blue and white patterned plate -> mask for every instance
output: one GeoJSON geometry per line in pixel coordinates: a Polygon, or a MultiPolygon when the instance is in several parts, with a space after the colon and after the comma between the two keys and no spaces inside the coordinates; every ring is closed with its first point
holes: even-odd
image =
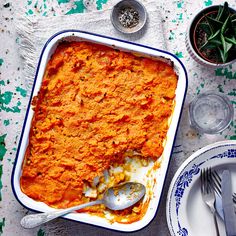
{"type": "MultiPolygon", "coordinates": [[[[200,189],[200,170],[207,167],[211,167],[221,173],[224,168],[231,169],[233,190],[236,192],[236,141],[222,141],[207,146],[199,150],[189,157],[181,166],[176,173],[172,181],[168,192],[166,213],[169,230],[172,236],[215,236],[216,234],[214,226],[213,217],[207,206],[202,200],[200,189]]],[[[219,218],[218,220],[221,236],[226,235],[223,223],[219,218]]]]}

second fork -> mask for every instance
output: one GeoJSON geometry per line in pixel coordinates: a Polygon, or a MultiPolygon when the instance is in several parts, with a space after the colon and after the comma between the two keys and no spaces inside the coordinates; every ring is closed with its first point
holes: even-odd
{"type": "Polygon", "coordinates": [[[216,210],[214,205],[216,200],[214,191],[210,181],[211,181],[211,168],[207,168],[205,171],[205,169],[201,170],[201,193],[203,201],[205,202],[210,209],[214,217],[214,222],[216,230],[216,235],[219,236],[220,236],[218,224],[216,216],[216,210]]]}

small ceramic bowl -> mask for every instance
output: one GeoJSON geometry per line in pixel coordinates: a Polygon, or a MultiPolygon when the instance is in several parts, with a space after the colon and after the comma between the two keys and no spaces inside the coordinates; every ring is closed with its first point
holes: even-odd
{"type": "MultiPolygon", "coordinates": [[[[135,33],[142,29],[144,26],[147,20],[147,13],[145,7],[139,2],[135,0],[122,0],[116,4],[113,8],[111,14],[111,21],[114,27],[119,31],[123,33],[130,34],[135,33]],[[128,9],[134,10],[137,14],[138,12],[138,22],[135,26],[131,27],[124,26],[120,21],[120,18],[122,14],[122,12],[126,11],[128,9]]],[[[125,18],[129,18],[129,16],[125,18]]]]}

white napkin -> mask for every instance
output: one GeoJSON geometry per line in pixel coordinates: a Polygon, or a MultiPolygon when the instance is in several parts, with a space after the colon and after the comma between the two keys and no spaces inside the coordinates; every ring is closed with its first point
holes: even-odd
{"type": "MultiPolygon", "coordinates": [[[[164,35],[163,22],[158,6],[158,1],[143,0],[142,2],[146,8],[148,15],[148,20],[145,28],[136,34],[130,35],[123,34],[115,30],[110,20],[110,16],[111,8],[101,11],[90,12],[71,15],[66,15],[49,17],[37,16],[25,16],[24,11],[16,17],[16,29],[20,39],[20,48],[19,53],[23,60],[23,73],[22,77],[29,91],[28,94],[30,94],[40,53],[45,43],[51,36],[57,32],[68,29],[75,29],[99,34],[138,43],[165,50],[167,47],[164,35]]],[[[56,224],[49,224],[44,227],[51,232],[51,234],[64,232],[64,235],[77,235],[81,234],[86,235],[94,234],[109,235],[102,229],[96,228],[91,228],[82,224],[77,227],[77,224],[73,224],[67,221],[67,225],[61,224],[59,220],[56,224]]],[[[172,158],[175,159],[170,166],[164,196],[167,195],[168,185],[179,163],[183,160],[182,141],[181,136],[176,140],[172,158]]],[[[159,217],[158,224],[162,223],[162,229],[163,235],[167,235],[168,233],[164,217],[159,217]]],[[[165,210],[165,196],[159,210],[164,214],[165,210]]],[[[143,231],[144,233],[157,229],[154,223],[149,228],[143,231]]],[[[109,0],[109,8],[114,4],[118,0],[109,0]]]]}
{"type": "Polygon", "coordinates": [[[159,12],[157,3],[153,1],[143,3],[145,6],[148,13],[148,18],[146,26],[141,31],[131,35],[127,35],[119,32],[114,28],[110,20],[111,9],[101,11],[91,12],[79,14],[48,17],[27,17],[22,14],[17,17],[16,26],[17,33],[19,34],[21,40],[20,49],[20,55],[24,58],[23,67],[23,77],[26,83],[26,87],[30,90],[34,79],[35,71],[39,56],[43,46],[52,35],[60,31],[70,29],[75,29],[95,33],[138,43],[161,49],[166,49],[165,41],[163,35],[162,20],[160,12],[159,12]]]}
{"type": "MultiPolygon", "coordinates": [[[[54,34],[60,31],[70,29],[75,29],[99,34],[134,42],[165,50],[167,47],[164,35],[163,20],[159,9],[160,7],[156,1],[148,0],[142,2],[146,8],[148,15],[148,19],[145,28],[136,34],[128,35],[121,33],[114,28],[110,20],[111,7],[119,0],[109,0],[108,9],[101,11],[94,11],[95,7],[91,6],[87,9],[90,12],[71,15],[65,15],[49,17],[41,16],[26,16],[23,12],[16,17],[16,30],[20,37],[21,41],[19,53],[23,59],[23,77],[27,88],[31,91],[32,84],[34,80],[35,73],[40,54],[43,47],[47,40],[54,34]]],[[[175,143],[174,156],[177,157],[178,162],[183,160],[182,143],[181,138],[177,138],[175,143]]]]}

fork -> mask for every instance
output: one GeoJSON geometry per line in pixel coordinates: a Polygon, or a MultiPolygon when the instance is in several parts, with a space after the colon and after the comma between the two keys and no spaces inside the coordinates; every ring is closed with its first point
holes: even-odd
{"type": "Polygon", "coordinates": [[[211,178],[210,179],[211,173],[211,168],[206,168],[206,171],[205,169],[201,170],[201,176],[200,174],[201,180],[201,192],[202,198],[203,200],[210,209],[214,217],[214,222],[217,236],[220,236],[218,224],[216,216],[216,211],[214,206],[216,198],[215,199],[215,194],[212,187],[210,182],[211,178]]]}
{"type": "MultiPolygon", "coordinates": [[[[221,197],[221,178],[217,172],[216,170],[215,170],[211,172],[211,176],[213,185],[213,187],[216,193],[221,197]]],[[[236,205],[236,193],[233,193],[232,198],[233,201],[236,205]]]]}

